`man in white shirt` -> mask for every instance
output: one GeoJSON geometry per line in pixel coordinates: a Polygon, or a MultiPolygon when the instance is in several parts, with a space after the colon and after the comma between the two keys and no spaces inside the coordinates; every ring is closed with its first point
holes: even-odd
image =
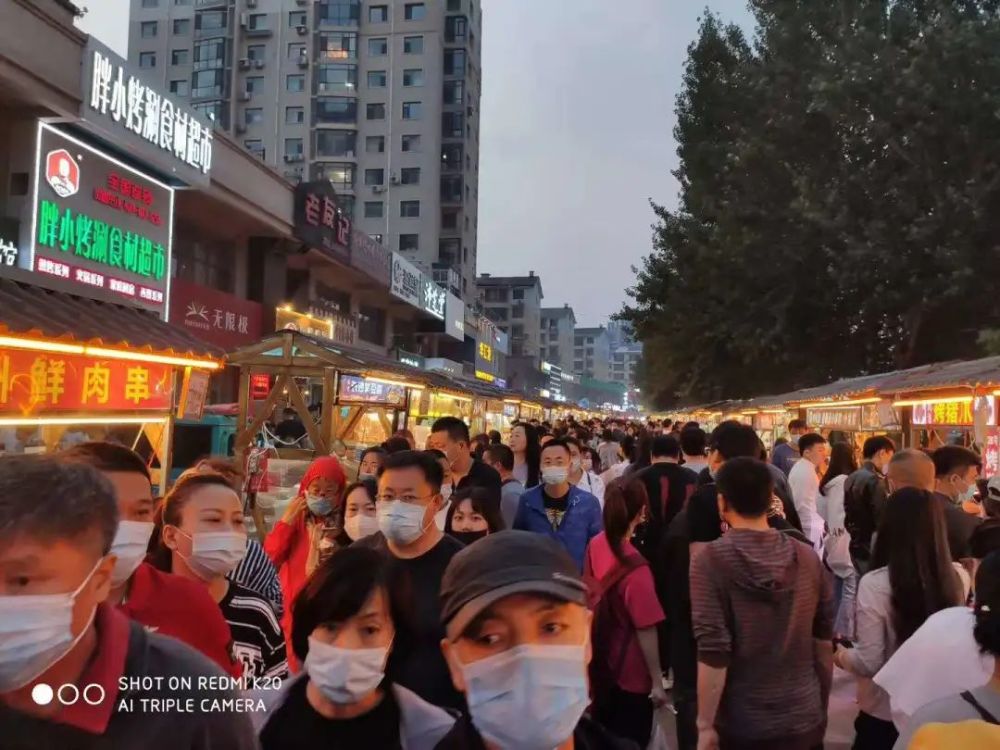
{"type": "Polygon", "coordinates": [[[827,440],[817,433],[809,433],[800,437],[799,446],[801,457],[794,465],[789,475],[789,481],[796,509],[801,521],[803,533],[808,537],[816,549],[820,550],[824,529],[824,522],[818,511],[818,502],[820,478],[827,464],[829,447],[827,440]]]}

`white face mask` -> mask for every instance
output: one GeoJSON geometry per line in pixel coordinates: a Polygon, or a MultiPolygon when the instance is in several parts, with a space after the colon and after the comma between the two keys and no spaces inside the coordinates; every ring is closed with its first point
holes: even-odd
{"type": "Polygon", "coordinates": [[[14,690],[29,684],[70,652],[87,631],[96,611],[96,606],[90,615],[87,624],[75,638],[72,634],[73,609],[76,598],[90,580],[103,560],[103,557],[74,591],[61,594],[10,596],[0,596],[0,693],[14,690]]]}
{"type": "Polygon", "coordinates": [[[581,458],[575,458],[571,460],[571,471],[580,471],[583,465],[581,458]]]}
{"type": "Polygon", "coordinates": [[[324,696],[336,704],[355,704],[376,689],[383,679],[389,648],[347,649],[333,646],[309,637],[309,650],[304,666],[310,680],[315,683],[324,696]]]}
{"type": "Polygon", "coordinates": [[[361,514],[359,514],[346,519],[344,523],[344,529],[348,536],[353,541],[369,536],[379,531],[379,523],[377,517],[361,514]]]}
{"type": "Polygon", "coordinates": [[[120,586],[130,578],[144,558],[147,552],[148,544],[154,528],[154,522],[141,522],[124,520],[119,522],[117,531],[111,547],[111,553],[115,555],[117,559],[111,575],[111,583],[113,587],[120,586]]]}
{"type": "Polygon", "coordinates": [[[545,484],[550,485],[557,485],[565,483],[568,479],[569,471],[568,467],[549,466],[542,469],[542,479],[545,484]]]}
{"type": "MultiPolygon", "coordinates": [[[[379,528],[388,540],[398,545],[406,545],[418,540],[430,525],[423,525],[426,512],[425,506],[405,503],[397,500],[389,503],[380,502],[377,508],[376,515],[379,528]]],[[[432,517],[431,524],[435,523],[432,517]]]]}
{"type": "Polygon", "coordinates": [[[450,483],[446,482],[441,487],[440,493],[446,505],[449,502],[450,498],[453,493],[453,488],[450,483]]]}
{"type": "Polygon", "coordinates": [[[460,668],[467,687],[466,696],[472,721],[482,737],[501,747],[523,750],[550,750],[561,745],[571,736],[589,702],[585,646],[545,646],[525,644],[460,668]]]}
{"type": "Polygon", "coordinates": [[[192,539],[192,552],[189,558],[178,552],[195,574],[206,581],[227,575],[239,565],[246,553],[247,534],[238,532],[197,532],[192,536],[178,529],[178,532],[192,539]]]}

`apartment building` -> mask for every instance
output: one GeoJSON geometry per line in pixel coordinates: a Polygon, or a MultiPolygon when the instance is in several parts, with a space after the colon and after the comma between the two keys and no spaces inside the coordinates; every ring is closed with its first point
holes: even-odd
{"type": "Polygon", "coordinates": [[[582,377],[603,381],[610,381],[611,349],[611,344],[608,330],[603,326],[597,327],[577,327],[574,332],[573,371],[582,377]]]}
{"type": "Polygon", "coordinates": [[[566,303],[563,307],[542,308],[539,332],[539,338],[540,356],[542,360],[558,367],[565,373],[574,373],[574,333],[576,322],[574,310],[566,303]]]}
{"type": "Polygon", "coordinates": [[[482,0],[130,0],[129,59],[148,77],[214,120],[260,158],[280,170],[289,181],[329,179],[359,229],[405,257],[456,295],[468,299],[475,297],[477,249],[482,0]]]}
{"type": "Polygon", "coordinates": [[[535,370],[539,367],[541,317],[543,293],[540,279],[531,270],[527,276],[509,277],[497,277],[486,274],[480,275],[477,280],[478,299],[485,315],[510,337],[510,358],[528,358],[535,370]]]}
{"type": "Polygon", "coordinates": [[[611,381],[623,384],[629,391],[635,387],[635,370],[642,356],[643,348],[641,343],[628,343],[613,349],[611,357],[611,381]]]}

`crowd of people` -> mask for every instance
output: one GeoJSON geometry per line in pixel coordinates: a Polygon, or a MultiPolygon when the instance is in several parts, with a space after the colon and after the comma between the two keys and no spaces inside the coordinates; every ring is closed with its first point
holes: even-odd
{"type": "Polygon", "coordinates": [[[793,420],[788,438],[769,452],[751,426],[725,421],[707,434],[697,423],[562,420],[517,422],[509,433],[472,434],[463,420],[445,416],[434,423],[423,447],[406,430],[359,452],[357,472],[347,473],[337,456],[318,456],[307,468],[297,494],[260,543],[246,528],[241,467],[209,458],[184,473],[163,498],[156,497],[144,459],[121,445],[85,441],[57,454],[0,457],[0,746],[13,748],[296,749],[347,748],[574,750],[678,747],[682,750],[812,750],[823,746],[835,667],[856,678],[858,710],[853,747],[862,750],[1000,747],[1000,522],[980,480],[984,464],[976,451],[950,444],[929,452],[898,448],[887,436],[870,437],[859,451],[793,420]]]}

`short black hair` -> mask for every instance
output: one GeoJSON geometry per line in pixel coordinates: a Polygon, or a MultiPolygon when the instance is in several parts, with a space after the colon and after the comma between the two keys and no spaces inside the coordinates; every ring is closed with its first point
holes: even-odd
{"type": "Polygon", "coordinates": [[[446,416],[438,419],[433,423],[431,433],[443,432],[447,432],[450,439],[456,442],[465,442],[467,445],[471,443],[469,427],[462,419],[451,416],[446,416]]]}
{"type": "Polygon", "coordinates": [[[791,432],[795,430],[801,430],[808,429],[808,425],[806,421],[801,419],[792,419],[788,424],[788,431],[791,432]]]}
{"type": "Polygon", "coordinates": [[[78,541],[91,534],[98,538],[101,556],[109,552],[117,529],[119,517],[115,491],[109,481],[95,468],[86,463],[64,461],[55,456],[33,455],[0,457],[0,545],[6,545],[20,535],[47,542],[61,540],[78,541]]]}
{"type": "Polygon", "coordinates": [[[1000,519],[994,518],[987,518],[975,528],[969,540],[970,554],[974,559],[981,560],[993,552],[1000,550],[1000,519]]]}
{"type": "Polygon", "coordinates": [[[867,460],[872,459],[875,455],[884,450],[887,450],[894,453],[896,449],[895,443],[887,436],[882,435],[868,438],[863,444],[862,453],[863,458],[867,460]]]}
{"type": "Polygon", "coordinates": [[[800,453],[802,453],[816,445],[823,444],[828,442],[823,436],[818,433],[808,433],[801,436],[799,439],[798,445],[800,453]]]}
{"type": "Polygon", "coordinates": [[[1000,552],[993,552],[982,561],[977,571],[975,581],[975,620],[973,636],[982,651],[995,657],[1000,657],[1000,552]]]}
{"type": "Polygon", "coordinates": [[[560,447],[565,450],[568,454],[572,455],[570,449],[570,445],[568,440],[564,438],[554,438],[544,445],[543,445],[539,454],[541,456],[545,451],[555,447],[560,447]]]}
{"type": "Polygon", "coordinates": [[[978,453],[965,447],[952,445],[945,445],[938,448],[931,454],[935,467],[935,473],[938,478],[945,477],[956,472],[964,471],[973,466],[982,469],[982,461],[978,453]]]}
{"type": "Polygon", "coordinates": [[[500,464],[506,471],[513,471],[515,463],[513,451],[507,446],[502,444],[495,444],[488,447],[484,453],[488,462],[500,464]]]}
{"type": "Polygon", "coordinates": [[[309,649],[308,638],[317,627],[344,622],[358,613],[374,591],[380,587],[385,590],[393,623],[398,629],[405,609],[401,604],[403,586],[399,579],[399,566],[393,564],[391,556],[385,555],[374,549],[353,545],[338,551],[316,569],[294,601],[292,608],[292,625],[291,640],[292,650],[301,663],[305,661],[309,649]]]}
{"type": "Polygon", "coordinates": [[[91,441],[78,444],[56,454],[56,458],[65,461],[86,464],[102,472],[109,473],[131,473],[140,474],[151,482],[151,474],[145,461],[139,454],[120,444],[102,441],[91,441]]]}
{"type": "Polygon", "coordinates": [[[659,458],[663,457],[672,458],[679,458],[681,451],[681,443],[674,435],[657,435],[651,442],[650,454],[654,458],[659,458]]]}
{"type": "Polygon", "coordinates": [[[500,432],[496,430],[492,430],[488,432],[488,436],[492,445],[498,445],[502,444],[502,436],[500,432]]]}
{"type": "Polygon", "coordinates": [[[435,492],[439,492],[443,481],[443,470],[438,462],[439,458],[428,451],[407,450],[389,454],[386,458],[380,478],[388,471],[393,470],[411,468],[419,468],[422,472],[426,481],[431,485],[435,492]]]}
{"type": "Polygon", "coordinates": [[[704,430],[699,427],[690,427],[682,430],[680,434],[680,443],[681,449],[684,455],[693,456],[704,456],[707,445],[707,436],[704,430]]]}
{"type": "Polygon", "coordinates": [[[411,451],[410,444],[405,437],[399,436],[391,436],[382,445],[383,450],[388,454],[409,450],[411,451]]]}
{"type": "Polygon", "coordinates": [[[739,515],[746,518],[758,518],[767,514],[771,506],[773,493],[773,478],[766,464],[753,458],[745,457],[738,457],[726,461],[719,470],[716,476],[716,482],[719,492],[724,498],[727,504],[739,515]]]}
{"type": "Polygon", "coordinates": [[[371,454],[375,454],[381,456],[384,460],[388,453],[384,447],[380,446],[373,446],[365,449],[361,452],[359,459],[359,464],[364,461],[367,456],[371,454]]]}
{"type": "Polygon", "coordinates": [[[728,460],[740,457],[748,457],[757,458],[760,453],[760,438],[751,426],[730,420],[722,423],[713,430],[709,443],[711,450],[718,451],[724,460],[728,460]]]}

